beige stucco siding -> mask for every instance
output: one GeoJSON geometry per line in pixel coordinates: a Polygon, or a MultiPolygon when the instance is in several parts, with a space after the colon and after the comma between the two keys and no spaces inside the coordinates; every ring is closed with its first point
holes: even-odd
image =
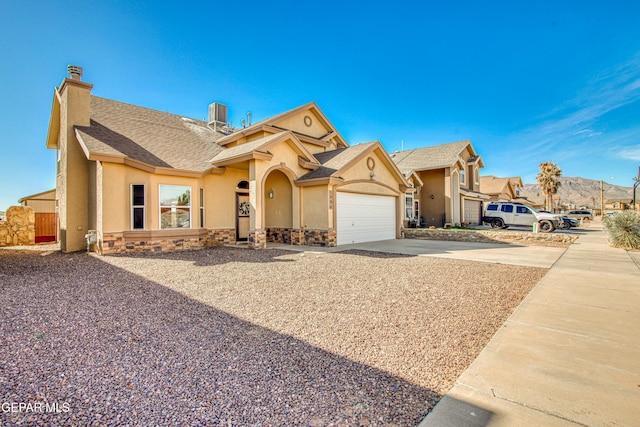
{"type": "Polygon", "coordinates": [[[446,199],[444,182],[445,178],[444,169],[419,172],[420,179],[423,181],[423,186],[420,192],[420,212],[427,226],[442,226],[442,215],[445,211],[446,199]]]}
{"type": "Polygon", "coordinates": [[[308,110],[279,121],[274,124],[277,126],[317,138],[325,135],[331,130],[323,124],[321,119],[311,110],[308,110]],[[307,126],[305,123],[305,115],[311,119],[311,125],[307,126]]]}
{"type": "Polygon", "coordinates": [[[293,221],[293,210],[298,207],[293,207],[292,192],[292,184],[287,176],[282,172],[278,170],[272,170],[266,178],[264,187],[265,195],[265,203],[264,207],[265,213],[265,227],[270,228],[291,228],[293,221]]]}
{"type": "Polygon", "coordinates": [[[228,229],[235,228],[236,214],[236,188],[241,181],[249,181],[248,171],[241,169],[227,168],[224,174],[220,175],[208,175],[204,178],[205,200],[205,228],[214,229],[228,229]]]}
{"type": "Polygon", "coordinates": [[[327,185],[320,185],[322,186],[304,187],[301,189],[302,193],[303,217],[303,226],[307,229],[325,229],[329,228],[329,191],[327,185]]]}

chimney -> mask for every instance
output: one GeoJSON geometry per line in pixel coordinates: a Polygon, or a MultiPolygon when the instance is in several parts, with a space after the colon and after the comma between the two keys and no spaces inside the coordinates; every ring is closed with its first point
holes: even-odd
{"type": "Polygon", "coordinates": [[[67,65],[67,70],[69,74],[73,80],[80,80],[83,75],[83,71],[82,67],[75,65],[67,65]]]}

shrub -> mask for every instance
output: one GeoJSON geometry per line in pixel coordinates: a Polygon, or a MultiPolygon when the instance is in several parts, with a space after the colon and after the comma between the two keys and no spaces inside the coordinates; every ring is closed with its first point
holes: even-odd
{"type": "Polygon", "coordinates": [[[610,242],[612,246],[627,249],[640,249],[640,214],[635,211],[628,210],[613,215],[607,216],[604,221],[604,224],[609,234],[610,242]]]}

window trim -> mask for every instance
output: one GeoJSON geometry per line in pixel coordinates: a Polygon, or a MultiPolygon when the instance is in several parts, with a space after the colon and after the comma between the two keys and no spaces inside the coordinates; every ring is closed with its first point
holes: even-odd
{"type": "Polygon", "coordinates": [[[147,199],[146,184],[135,184],[131,183],[130,186],[130,230],[146,230],[146,203],[147,199]],[[143,190],[143,205],[134,205],[134,186],[141,186],[143,190]],[[142,228],[136,228],[134,223],[135,219],[135,214],[134,216],[135,209],[139,209],[142,208],[142,228]]]}
{"type": "Polygon", "coordinates": [[[193,229],[192,206],[193,194],[193,190],[192,186],[188,185],[174,184],[158,184],[158,217],[159,221],[158,226],[160,230],[180,230],[193,229]],[[190,198],[188,205],[181,206],[181,209],[189,208],[189,227],[162,227],[162,208],[172,208],[175,206],[170,206],[162,205],[162,187],[185,187],[189,189],[190,198]]]}
{"type": "Polygon", "coordinates": [[[414,197],[413,193],[405,193],[404,202],[404,219],[410,221],[414,219],[413,217],[414,203],[414,197]],[[408,202],[410,199],[411,203],[409,204],[408,202]],[[409,211],[412,214],[408,215],[409,211]]]}
{"type": "Polygon", "coordinates": [[[205,228],[205,213],[204,196],[205,198],[204,192],[204,188],[200,188],[199,191],[199,214],[200,228],[205,228]]]}

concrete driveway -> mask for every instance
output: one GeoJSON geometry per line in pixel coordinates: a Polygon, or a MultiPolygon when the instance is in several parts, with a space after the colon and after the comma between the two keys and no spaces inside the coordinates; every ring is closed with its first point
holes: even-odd
{"type": "Polygon", "coordinates": [[[396,239],[373,242],[345,245],[330,248],[303,246],[295,246],[283,244],[269,244],[267,247],[302,252],[322,253],[327,252],[339,252],[351,250],[358,250],[420,256],[435,257],[495,263],[547,268],[551,267],[566,250],[566,248],[531,246],[508,244],[478,243],[411,239],[396,239]]]}

